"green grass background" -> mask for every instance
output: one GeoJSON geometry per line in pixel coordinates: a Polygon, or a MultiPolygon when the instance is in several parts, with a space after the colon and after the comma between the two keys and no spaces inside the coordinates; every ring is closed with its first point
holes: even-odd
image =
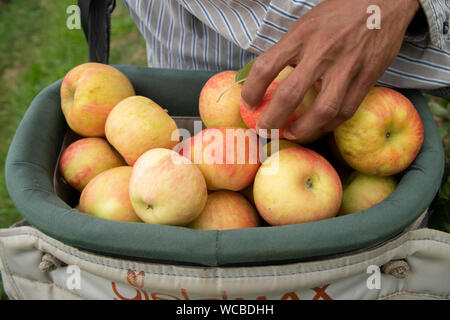
{"type": "MultiPolygon", "coordinates": [[[[66,12],[68,6],[78,3],[74,0],[0,0],[0,169],[0,228],[5,228],[22,219],[9,198],[5,184],[4,166],[7,151],[15,131],[28,106],[34,97],[45,87],[64,76],[72,67],[88,61],[88,50],[82,29],[69,30],[65,24],[69,16],[66,12]]],[[[122,1],[118,0],[111,21],[111,37],[110,64],[123,64],[146,65],[146,57],[145,42],[128,12],[122,1]]],[[[7,299],[2,286],[0,281],[0,298],[7,299]]]]}
{"type": "MultiPolygon", "coordinates": [[[[15,131],[30,102],[42,89],[65,75],[73,67],[88,60],[88,50],[82,29],[69,30],[65,24],[69,16],[66,12],[67,7],[78,2],[74,0],[0,0],[0,169],[0,228],[5,228],[20,220],[21,216],[14,207],[8,195],[5,184],[4,167],[7,151],[15,131]]],[[[112,16],[110,64],[123,64],[146,65],[145,43],[122,1],[118,0],[116,8],[112,16]]],[[[446,146],[448,159],[449,152],[449,118],[450,103],[444,100],[427,96],[439,122],[440,131],[446,146]]],[[[448,199],[450,191],[447,174],[435,209],[436,212],[434,222],[437,228],[445,229],[449,226],[448,199]]],[[[0,299],[7,299],[2,286],[0,281],[0,299]]]]}

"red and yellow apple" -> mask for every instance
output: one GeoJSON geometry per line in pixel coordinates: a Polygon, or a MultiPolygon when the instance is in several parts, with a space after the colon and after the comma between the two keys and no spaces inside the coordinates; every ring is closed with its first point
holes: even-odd
{"type": "Polygon", "coordinates": [[[314,151],[303,147],[288,148],[275,153],[264,162],[259,169],[254,180],[253,192],[256,207],[259,213],[266,222],[273,226],[293,224],[315,221],[335,217],[339,210],[342,198],[342,185],[339,177],[335,170],[326,159],[314,151]]]}
{"type": "Polygon", "coordinates": [[[130,196],[131,202],[138,216],[145,222],[154,224],[177,225],[182,226],[188,224],[198,217],[204,208],[207,200],[207,189],[205,180],[200,170],[191,161],[172,150],[161,148],[155,148],[144,153],[136,162],[133,169],[130,181],[130,196]]]}
{"type": "Polygon", "coordinates": [[[363,174],[355,171],[348,178],[344,185],[342,201],[341,207],[339,212],[339,216],[353,213],[357,213],[363,210],[366,210],[372,206],[379,203],[389,196],[396,188],[397,182],[395,178],[391,176],[376,176],[363,174]]]}
{"type": "Polygon", "coordinates": [[[250,184],[250,185],[245,188],[239,191],[253,206],[255,206],[253,192],[253,183],[250,184]]]}
{"type": "Polygon", "coordinates": [[[279,82],[281,82],[287,78],[291,73],[294,69],[294,67],[289,65],[288,65],[280,72],[274,80],[274,81],[279,82]]]}
{"type": "Polygon", "coordinates": [[[205,178],[209,190],[217,190],[222,189],[234,191],[238,191],[243,189],[249,185],[253,180],[260,164],[258,155],[259,149],[259,140],[254,130],[230,127],[218,127],[205,129],[183,143],[180,153],[189,159],[198,166],[205,178]]]}
{"type": "Polygon", "coordinates": [[[353,171],[353,168],[349,166],[340,153],[335,140],[334,134],[331,132],[327,137],[327,145],[329,153],[327,158],[336,170],[340,177],[341,181],[346,181],[353,171]]]}
{"type": "MultiPolygon", "coordinates": [[[[218,73],[212,76],[205,84],[200,92],[199,103],[199,110],[201,118],[206,127],[237,127],[248,128],[241,117],[240,106],[242,83],[236,83],[237,71],[227,70],[218,73]]],[[[273,81],[280,82],[286,78],[292,71],[294,67],[286,66],[273,81]]]]}
{"type": "Polygon", "coordinates": [[[124,222],[142,222],[136,214],[130,201],[129,192],[129,185],[132,167],[126,166],[120,166],[103,172],[90,181],[81,194],[78,210],[82,212],[87,213],[100,218],[124,222]]]}
{"type": "MultiPolygon", "coordinates": [[[[282,81],[277,81],[275,78],[271,83],[267,89],[265,94],[260,102],[259,106],[255,109],[249,110],[245,107],[241,100],[240,106],[240,110],[241,116],[248,128],[256,129],[257,122],[269,105],[275,93],[279,86],[282,81]]],[[[312,105],[315,100],[317,93],[314,87],[311,87],[306,93],[301,103],[297,107],[293,113],[286,122],[280,129],[278,137],[280,138],[284,138],[284,130],[287,125],[291,122],[297,119],[309,109],[312,105]]],[[[266,134],[269,138],[271,135],[269,129],[266,134]]],[[[277,108],[283,108],[283,106],[277,106],[277,108]]],[[[310,142],[309,140],[304,142],[310,142]]]]}
{"type": "Polygon", "coordinates": [[[260,222],[259,215],[250,203],[239,193],[232,191],[217,191],[208,195],[207,203],[201,214],[191,223],[187,226],[191,228],[201,230],[220,230],[257,227],[260,226],[260,222]]]}
{"type": "Polygon", "coordinates": [[[100,137],[105,135],[105,122],[108,115],[113,108],[122,100],[135,94],[134,88],[129,80],[122,72],[111,66],[98,63],[85,63],[74,68],[67,73],[62,82],[60,91],[62,111],[69,126],[72,130],[80,135],[87,137],[100,137]]]}
{"type": "Polygon", "coordinates": [[[265,155],[266,157],[270,157],[273,153],[289,148],[298,147],[300,146],[296,143],[292,141],[284,139],[277,139],[277,141],[274,140],[276,139],[273,139],[267,143],[262,149],[262,155],[265,155]]]}
{"type": "Polygon", "coordinates": [[[247,128],[241,117],[239,107],[242,88],[241,84],[234,85],[237,72],[235,71],[223,71],[212,76],[205,84],[200,92],[199,103],[199,110],[201,118],[206,127],[238,127],[247,128]]]}
{"type": "Polygon", "coordinates": [[[335,129],[334,134],[338,148],[343,158],[351,167],[360,172],[371,175],[389,176],[401,172],[411,164],[419,152],[424,138],[422,122],[418,113],[411,102],[402,94],[392,89],[383,87],[374,87],[369,92],[353,116],[335,129]]]}
{"type": "Polygon", "coordinates": [[[128,164],[132,166],[139,157],[145,152],[154,148],[163,148],[172,149],[179,143],[179,135],[177,125],[164,109],[150,99],[142,96],[134,96],[122,100],[112,111],[107,119],[105,129],[107,139],[118,151],[124,158],[128,164]]]}
{"type": "Polygon", "coordinates": [[[94,137],[89,138],[83,138],[76,141],[69,145],[63,152],[59,161],[59,169],[66,182],[76,189],[81,192],[88,183],[96,176],[102,172],[112,168],[125,165],[125,163],[118,153],[113,149],[105,139],[94,137]]]}

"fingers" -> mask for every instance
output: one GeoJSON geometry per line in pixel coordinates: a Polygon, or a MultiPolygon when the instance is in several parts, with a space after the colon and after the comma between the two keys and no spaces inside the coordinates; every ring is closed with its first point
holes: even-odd
{"type": "Polygon", "coordinates": [[[337,77],[336,73],[325,76],[326,81],[322,81],[322,89],[316,100],[309,110],[297,120],[288,125],[284,133],[286,138],[300,142],[309,142],[322,135],[335,129],[342,123],[351,118],[370,90],[376,83],[378,76],[368,72],[358,73],[358,69],[352,72],[350,68],[350,72],[344,72],[337,77]],[[353,72],[357,75],[352,76],[353,72]]]}
{"type": "Polygon", "coordinates": [[[319,61],[308,59],[304,59],[290,74],[286,79],[279,84],[271,100],[269,105],[260,118],[257,125],[257,129],[263,129],[280,128],[285,124],[299,104],[301,103],[307,90],[312,87],[315,81],[320,75],[321,70],[318,65],[319,61]]]}
{"type": "Polygon", "coordinates": [[[351,118],[357,110],[359,106],[363,101],[370,89],[376,84],[376,80],[362,76],[354,80],[349,87],[346,94],[344,98],[338,115],[327,124],[324,129],[326,131],[332,131],[338,127],[342,123],[351,118]]]}
{"type": "Polygon", "coordinates": [[[243,104],[249,109],[253,109],[258,106],[268,87],[272,81],[279,73],[283,68],[292,62],[293,51],[285,48],[283,50],[282,40],[278,44],[272,47],[256,59],[243,86],[241,95],[243,104]]]}
{"type": "Polygon", "coordinates": [[[308,142],[316,138],[329,130],[328,124],[338,117],[341,111],[341,106],[346,94],[350,83],[353,78],[353,72],[351,67],[347,72],[343,68],[336,68],[324,76],[321,90],[315,101],[308,111],[299,118],[287,126],[284,134],[287,139],[296,140],[299,142],[308,142]]]}

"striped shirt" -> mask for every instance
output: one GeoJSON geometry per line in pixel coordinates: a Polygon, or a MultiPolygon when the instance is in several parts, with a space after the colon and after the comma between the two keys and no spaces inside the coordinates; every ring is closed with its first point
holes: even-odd
{"type": "MultiPolygon", "coordinates": [[[[301,1],[297,0],[124,0],[127,8],[145,39],[147,47],[148,65],[152,67],[180,69],[205,70],[237,70],[276,43],[287,31],[294,22],[322,0],[301,1]]],[[[450,0],[419,0],[428,22],[428,32],[420,37],[405,37],[400,52],[379,80],[377,84],[399,88],[437,89],[450,86],[450,33],[447,28],[450,17],[450,0]]]]}

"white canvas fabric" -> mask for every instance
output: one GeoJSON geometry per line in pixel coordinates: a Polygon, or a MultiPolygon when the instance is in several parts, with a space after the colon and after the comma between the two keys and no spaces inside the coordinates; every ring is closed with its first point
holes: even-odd
{"type": "Polygon", "coordinates": [[[266,266],[248,267],[199,267],[146,263],[101,256],[69,246],[49,237],[32,227],[26,226],[0,230],[0,265],[5,291],[11,299],[93,299],[114,300],[134,299],[139,300],[168,299],[190,300],[199,299],[266,299],[270,300],[343,299],[450,299],[450,234],[426,228],[408,231],[376,248],[325,260],[266,266]]]}

